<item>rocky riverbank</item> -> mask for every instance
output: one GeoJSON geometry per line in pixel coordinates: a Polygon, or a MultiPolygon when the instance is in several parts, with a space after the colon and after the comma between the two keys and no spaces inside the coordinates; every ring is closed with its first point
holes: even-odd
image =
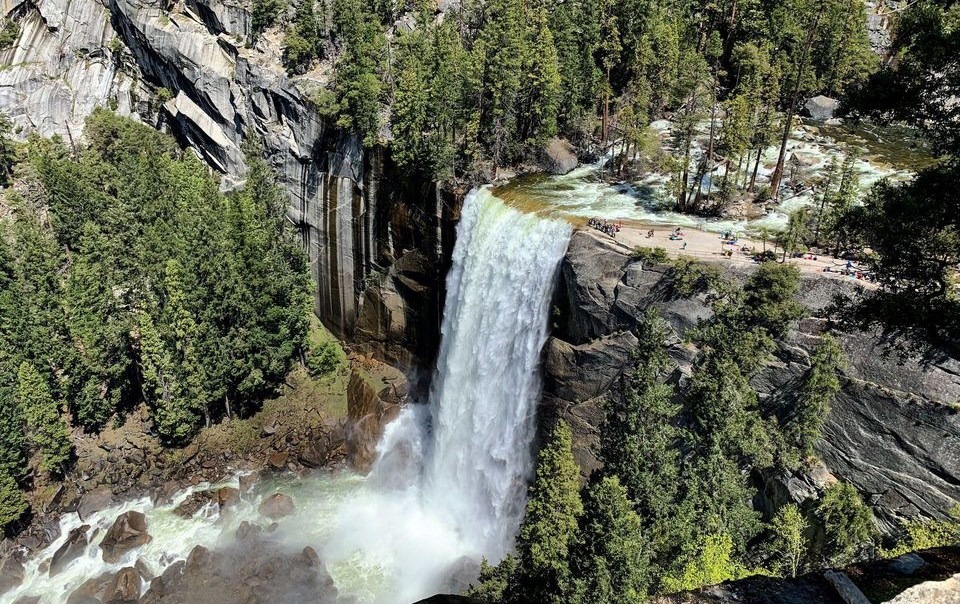
{"type": "MultiPolygon", "coordinates": [[[[368,357],[352,356],[348,364],[326,378],[314,379],[302,367],[292,372],[281,395],[265,403],[262,410],[252,418],[229,420],[204,430],[185,448],[165,448],[153,434],[145,409],[137,409],[126,417],[121,425],[109,427],[96,436],[75,434],[76,464],[60,483],[40,484],[30,495],[33,513],[16,536],[0,541],[0,595],[16,586],[23,577],[23,563],[61,537],[61,518],[75,515],[81,523],[111,506],[145,497],[157,505],[167,505],[190,489],[192,494],[177,503],[173,513],[188,519],[209,504],[227,508],[242,494],[229,489],[197,490],[197,485],[217,483],[242,473],[241,486],[248,491],[260,476],[299,475],[347,467],[366,472],[383,428],[408,399],[407,379],[402,372],[368,357]]],[[[95,540],[86,530],[70,534],[60,556],[49,562],[52,576],[95,540]]],[[[254,575],[279,553],[267,555],[268,547],[251,537],[256,547],[244,549],[242,567],[254,575]],[[260,561],[250,551],[265,553],[260,561]]],[[[122,580],[115,574],[89,586],[84,592],[105,595],[109,582],[122,580]]],[[[122,535],[149,531],[133,518],[116,531],[122,535]]],[[[189,593],[190,570],[196,566],[186,565],[183,593],[189,593]]],[[[314,569],[315,563],[307,559],[305,568],[314,569]]],[[[100,543],[105,556],[110,548],[100,543]]]]}

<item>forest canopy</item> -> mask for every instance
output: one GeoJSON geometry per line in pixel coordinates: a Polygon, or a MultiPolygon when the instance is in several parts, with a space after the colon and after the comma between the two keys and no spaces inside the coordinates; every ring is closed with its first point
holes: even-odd
{"type": "Polygon", "coordinates": [[[251,413],[279,385],[304,347],[309,315],[309,282],[304,254],[285,230],[282,196],[255,146],[248,149],[250,172],[245,187],[229,194],[220,193],[218,182],[189,150],[183,151],[170,136],[101,109],[88,118],[85,147],[74,150],[59,139],[30,138],[20,151],[14,170],[13,218],[3,222],[0,237],[0,492],[0,526],[24,511],[17,485],[27,480],[27,457],[38,451],[42,470],[57,475],[68,466],[71,454],[70,428],[95,431],[141,402],[148,406],[155,431],[166,443],[184,443],[201,427],[222,416],[251,413]]]}

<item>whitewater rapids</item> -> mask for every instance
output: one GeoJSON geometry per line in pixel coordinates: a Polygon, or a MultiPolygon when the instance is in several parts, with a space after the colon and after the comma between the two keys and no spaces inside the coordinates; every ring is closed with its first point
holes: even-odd
{"type": "MultiPolygon", "coordinates": [[[[74,513],[61,519],[61,537],[25,564],[25,583],[0,599],[9,603],[21,597],[39,596],[43,603],[64,602],[70,593],[90,578],[134,564],[138,559],[155,574],[188,555],[194,546],[231,547],[239,523],[271,524],[257,513],[257,503],[278,490],[294,497],[296,512],[280,522],[272,538],[292,552],[309,545],[317,549],[340,593],[365,604],[407,604],[441,591],[461,588],[474,577],[481,557],[496,562],[509,551],[523,514],[526,488],[532,473],[531,445],[536,425],[536,405],[540,395],[540,355],[548,334],[551,298],[556,275],[572,230],[566,222],[541,218],[512,209],[484,188],[470,192],[464,203],[447,284],[441,346],[428,404],[410,405],[386,429],[378,448],[378,457],[368,477],[352,475],[274,478],[261,481],[250,497],[220,519],[213,505],[186,520],[173,514],[174,506],[190,494],[184,491],[168,505],[155,506],[147,499],[126,502],[85,519],[101,535],[119,513],[133,509],[145,512],[152,541],[110,565],[101,561],[97,536],[82,555],[52,577],[45,572],[45,564],[81,522],[74,513]]],[[[236,478],[221,484],[238,484],[236,478]]]]}

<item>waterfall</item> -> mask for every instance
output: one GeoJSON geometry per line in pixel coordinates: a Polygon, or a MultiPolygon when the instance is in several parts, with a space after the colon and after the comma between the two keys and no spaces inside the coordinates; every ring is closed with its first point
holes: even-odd
{"type": "Polygon", "coordinates": [[[365,558],[389,570],[391,587],[374,600],[378,602],[411,602],[439,591],[462,588],[463,575],[483,557],[497,563],[511,548],[524,511],[526,487],[533,471],[531,445],[536,425],[536,406],[540,393],[539,359],[548,334],[551,296],[558,266],[566,250],[571,230],[567,223],[545,219],[510,208],[485,188],[472,191],[465,200],[448,278],[440,350],[428,405],[410,405],[385,429],[367,485],[368,497],[351,499],[336,523],[339,529],[324,553],[343,560],[361,550],[365,558]]]}
{"type": "MultiPolygon", "coordinates": [[[[292,495],[297,510],[267,532],[274,544],[295,553],[307,546],[317,549],[340,593],[361,604],[408,604],[441,591],[456,591],[475,578],[480,557],[496,562],[509,550],[523,514],[526,486],[532,473],[531,444],[536,422],[535,409],[540,393],[539,358],[547,336],[553,282],[570,236],[570,225],[511,209],[486,189],[473,190],[465,200],[447,286],[441,346],[429,404],[409,405],[385,430],[372,471],[367,478],[345,473],[299,478],[287,475],[265,478],[231,513],[219,517],[214,503],[192,518],[180,518],[172,510],[192,492],[212,487],[203,483],[177,495],[170,504],[153,504],[147,499],[125,502],[81,520],[70,513],[61,518],[61,536],[25,564],[25,583],[0,599],[39,596],[43,604],[60,603],[87,580],[139,561],[158,575],[174,561],[185,558],[195,546],[232,548],[245,547],[233,538],[241,522],[263,525],[264,519],[257,510],[259,503],[278,490],[292,495]],[[45,566],[74,529],[85,523],[102,535],[119,513],[133,509],[144,511],[153,540],[110,565],[101,560],[97,538],[59,573],[50,576],[45,566]]],[[[277,602],[299,602],[304,600],[292,594],[277,602]]],[[[236,476],[226,484],[238,486],[236,476]]]]}
{"type": "Polygon", "coordinates": [[[554,279],[571,233],[566,222],[545,220],[506,206],[485,188],[471,192],[465,201],[447,285],[440,353],[430,398],[433,439],[424,474],[424,500],[446,516],[468,542],[490,559],[500,559],[509,548],[523,513],[525,488],[532,469],[530,447],[535,427],[535,409],[540,393],[539,357],[546,340],[554,279]]]}

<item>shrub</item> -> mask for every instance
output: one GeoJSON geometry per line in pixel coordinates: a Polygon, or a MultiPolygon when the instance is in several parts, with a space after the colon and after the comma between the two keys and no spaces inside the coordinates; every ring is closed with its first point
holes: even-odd
{"type": "Polygon", "coordinates": [[[0,50],[5,50],[13,47],[16,43],[20,33],[20,28],[18,23],[11,19],[4,19],[1,27],[0,25],[0,50]]]}
{"type": "Polygon", "coordinates": [[[666,250],[661,247],[656,247],[652,248],[640,246],[635,246],[631,254],[631,260],[640,261],[647,264],[663,264],[667,262],[668,258],[666,250]]]}
{"type": "Polygon", "coordinates": [[[674,291],[679,297],[687,298],[719,288],[723,282],[723,277],[719,268],[688,258],[683,257],[675,260],[673,274],[673,285],[674,291]]]}
{"type": "Polygon", "coordinates": [[[311,350],[307,362],[307,366],[310,373],[313,377],[324,377],[332,374],[340,368],[345,359],[345,354],[337,342],[330,339],[319,344],[311,350]]]}

